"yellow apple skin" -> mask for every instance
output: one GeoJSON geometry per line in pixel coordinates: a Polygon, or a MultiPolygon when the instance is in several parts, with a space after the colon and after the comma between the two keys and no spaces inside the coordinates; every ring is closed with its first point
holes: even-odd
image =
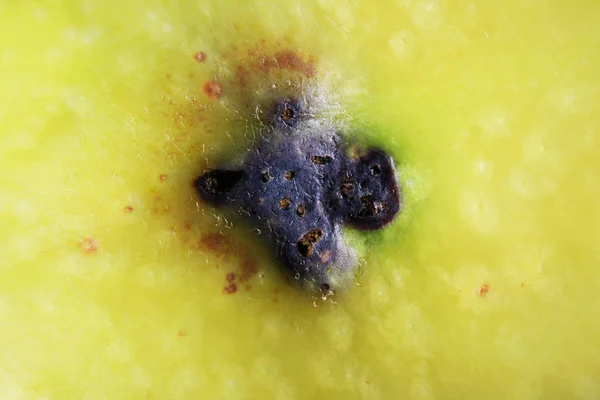
{"type": "Polygon", "coordinates": [[[593,1],[361,1],[146,1],[3,1],[0,8],[0,399],[255,399],[357,398],[374,399],[592,399],[600,396],[600,323],[598,315],[600,219],[600,138],[600,3],[593,1]],[[190,182],[200,171],[244,148],[242,92],[227,84],[253,45],[268,55],[283,49],[294,50],[315,62],[318,86],[349,120],[348,131],[366,142],[378,144],[395,156],[403,188],[404,210],[399,219],[381,233],[346,233],[359,246],[364,267],[357,286],[338,299],[314,300],[287,284],[258,235],[242,224],[197,201],[190,182]],[[223,81],[222,92],[206,96],[205,84],[223,81]]]}

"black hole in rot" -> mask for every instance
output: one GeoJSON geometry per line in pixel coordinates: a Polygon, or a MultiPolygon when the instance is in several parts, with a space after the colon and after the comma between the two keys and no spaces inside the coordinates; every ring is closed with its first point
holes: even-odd
{"type": "Polygon", "coordinates": [[[323,231],[320,229],[313,229],[305,234],[297,243],[298,249],[302,257],[309,257],[314,254],[314,247],[323,237],[323,231]]]}
{"type": "Polygon", "coordinates": [[[293,109],[289,107],[285,106],[280,115],[283,120],[287,122],[292,120],[294,117],[295,113],[293,109]]]}
{"type": "Polygon", "coordinates": [[[331,163],[333,161],[333,157],[332,157],[328,155],[323,156],[321,155],[314,155],[312,156],[311,157],[311,161],[316,164],[321,165],[323,165],[331,163]]]}
{"type": "Polygon", "coordinates": [[[378,214],[382,209],[381,203],[376,201],[370,194],[366,196],[362,196],[360,199],[362,207],[359,213],[360,216],[374,216],[378,214]]]}
{"type": "Polygon", "coordinates": [[[242,170],[212,170],[199,177],[196,183],[199,190],[211,194],[217,194],[229,192],[232,189],[243,179],[246,173],[242,170]]]}
{"type": "Polygon", "coordinates": [[[373,175],[377,175],[381,174],[382,170],[381,165],[377,164],[373,164],[372,166],[371,164],[371,171],[373,175]]]}
{"type": "Polygon", "coordinates": [[[325,283],[321,285],[321,290],[324,292],[329,292],[331,290],[331,286],[327,283],[325,283]]]}
{"type": "Polygon", "coordinates": [[[284,178],[289,181],[290,180],[292,180],[295,176],[295,172],[290,170],[284,173],[284,178]]]}
{"type": "Polygon", "coordinates": [[[271,175],[270,175],[269,171],[265,171],[261,173],[261,180],[263,183],[267,183],[271,179],[271,175]]]}

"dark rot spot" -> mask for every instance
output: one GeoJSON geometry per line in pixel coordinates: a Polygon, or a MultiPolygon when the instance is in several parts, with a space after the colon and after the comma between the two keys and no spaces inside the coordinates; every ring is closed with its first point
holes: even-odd
{"type": "Polygon", "coordinates": [[[203,88],[204,92],[208,98],[215,100],[220,98],[222,93],[222,86],[218,83],[214,81],[210,81],[206,83],[205,84],[203,88]]]}
{"type": "Polygon", "coordinates": [[[161,183],[167,180],[168,175],[164,174],[160,174],[159,177],[159,179],[161,183]]]}
{"type": "Polygon", "coordinates": [[[228,273],[227,273],[226,277],[226,281],[231,283],[232,282],[235,280],[235,274],[232,272],[228,273]]]}
{"type": "Polygon", "coordinates": [[[229,192],[231,190],[245,177],[245,172],[242,170],[222,170],[217,169],[206,172],[195,181],[195,186],[201,195],[207,194],[208,195],[217,195],[229,192]]]}
{"type": "Polygon", "coordinates": [[[311,157],[311,161],[316,164],[323,165],[331,163],[333,160],[334,159],[330,156],[326,155],[327,156],[314,155],[311,157]]]}
{"type": "Polygon", "coordinates": [[[130,213],[134,211],[134,208],[133,207],[128,205],[129,206],[124,207],[124,210],[126,213],[130,213]]]}
{"type": "Polygon", "coordinates": [[[344,203],[348,211],[345,217],[348,222],[360,229],[371,230],[382,228],[391,222],[400,210],[401,206],[400,194],[394,166],[391,158],[382,149],[372,149],[356,161],[354,175],[359,184],[354,186],[352,196],[341,194],[344,199],[344,203]]]}
{"type": "Polygon", "coordinates": [[[490,287],[488,284],[484,284],[479,288],[477,292],[480,297],[484,297],[488,294],[490,287]]]}
{"type": "Polygon", "coordinates": [[[344,198],[348,198],[352,193],[354,189],[354,180],[350,177],[345,177],[342,184],[340,187],[340,192],[341,194],[344,198]]]}
{"type": "Polygon", "coordinates": [[[275,106],[274,120],[273,121],[274,125],[283,128],[293,128],[297,126],[300,120],[301,114],[301,105],[297,102],[289,99],[285,99],[278,102],[275,106]]]}
{"type": "Polygon", "coordinates": [[[362,206],[359,212],[359,216],[375,216],[381,212],[383,208],[382,203],[374,200],[373,196],[368,195],[366,196],[362,196],[360,199],[362,206]]]}
{"type": "Polygon", "coordinates": [[[305,234],[297,243],[298,250],[303,257],[310,257],[314,252],[314,245],[320,241],[323,237],[323,231],[320,229],[314,229],[305,234]]]}
{"type": "Polygon", "coordinates": [[[223,294],[233,294],[237,292],[237,286],[236,284],[232,282],[233,283],[229,283],[229,285],[224,287],[223,290],[223,294]]]}
{"type": "Polygon", "coordinates": [[[374,175],[380,175],[382,171],[381,166],[378,164],[373,164],[371,167],[371,173],[374,175]]]}
{"type": "Polygon", "coordinates": [[[287,107],[283,109],[283,110],[280,114],[281,119],[287,122],[291,121],[294,117],[295,114],[293,109],[287,107]]]}
{"type": "Polygon", "coordinates": [[[284,175],[284,178],[288,181],[293,179],[295,175],[294,171],[286,171],[284,175]]]}
{"type": "Polygon", "coordinates": [[[271,176],[269,172],[267,171],[265,171],[261,173],[261,180],[263,183],[267,183],[271,178],[271,176]]]}
{"type": "Polygon", "coordinates": [[[306,208],[304,203],[300,203],[297,207],[296,212],[297,215],[301,217],[305,215],[306,208]]]}
{"type": "Polygon", "coordinates": [[[285,197],[280,200],[279,201],[279,206],[282,210],[286,210],[289,209],[292,203],[290,199],[286,197],[285,197]]]}
{"type": "Polygon", "coordinates": [[[84,237],[79,243],[79,244],[81,248],[85,253],[92,254],[97,252],[99,247],[97,241],[94,239],[90,237],[84,237]]]}
{"type": "Polygon", "coordinates": [[[199,62],[201,63],[205,62],[207,57],[205,53],[201,51],[194,53],[194,59],[199,62]]]}

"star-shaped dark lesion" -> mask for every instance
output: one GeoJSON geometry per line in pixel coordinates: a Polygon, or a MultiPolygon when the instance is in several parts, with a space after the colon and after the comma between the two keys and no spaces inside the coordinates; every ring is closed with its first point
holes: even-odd
{"type": "Polygon", "coordinates": [[[260,230],[269,232],[265,239],[270,245],[277,248],[277,257],[290,276],[308,283],[322,292],[331,293],[350,281],[339,277],[350,277],[357,268],[356,262],[348,255],[352,253],[340,236],[344,223],[361,230],[378,230],[391,223],[401,209],[401,196],[393,159],[381,148],[371,148],[358,156],[349,156],[347,146],[338,132],[332,129],[323,129],[313,133],[314,123],[307,123],[310,118],[303,103],[287,98],[275,103],[268,134],[246,156],[240,164],[233,167],[221,167],[206,171],[195,180],[195,188],[202,199],[215,207],[244,209],[248,222],[260,230]]]}

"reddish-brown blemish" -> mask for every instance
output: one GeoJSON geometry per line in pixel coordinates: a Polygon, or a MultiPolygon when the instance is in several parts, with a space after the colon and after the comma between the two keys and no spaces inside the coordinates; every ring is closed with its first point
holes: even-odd
{"type": "Polygon", "coordinates": [[[124,209],[124,211],[127,213],[131,213],[134,209],[133,207],[128,205],[129,206],[125,206],[124,209]]]}
{"type": "Polygon", "coordinates": [[[192,227],[192,222],[187,222],[184,224],[184,228],[186,231],[190,231],[192,227]]]}
{"type": "Polygon", "coordinates": [[[168,175],[164,174],[160,174],[159,177],[160,182],[165,182],[167,179],[168,175]]]}
{"type": "Polygon", "coordinates": [[[179,330],[178,332],[178,336],[181,337],[187,336],[186,335],[186,334],[184,330],[179,330]]]}
{"type": "Polygon", "coordinates": [[[90,237],[85,237],[79,243],[82,250],[87,253],[96,253],[98,250],[98,244],[96,240],[90,237]]]}
{"type": "Polygon", "coordinates": [[[241,274],[239,278],[240,282],[246,282],[252,278],[256,274],[258,270],[257,262],[253,258],[245,257],[241,264],[241,274]]]}
{"type": "Polygon", "coordinates": [[[209,251],[219,257],[223,259],[228,257],[231,253],[232,249],[231,242],[229,236],[224,235],[219,233],[210,232],[202,235],[198,244],[198,248],[209,251]]]}
{"type": "Polygon", "coordinates": [[[289,50],[279,51],[273,56],[261,56],[257,49],[249,52],[249,56],[258,56],[258,61],[254,64],[258,69],[267,74],[272,69],[277,68],[297,71],[302,73],[307,77],[312,77],[315,73],[315,68],[313,63],[304,59],[296,52],[289,50]]]}
{"type": "Polygon", "coordinates": [[[477,292],[480,297],[485,297],[488,293],[490,288],[488,284],[484,284],[479,288],[477,292]]]}
{"type": "Polygon", "coordinates": [[[226,294],[232,294],[236,292],[237,291],[237,287],[235,283],[230,283],[229,285],[223,288],[223,293],[226,294]]]}
{"type": "Polygon", "coordinates": [[[207,57],[205,53],[201,51],[194,53],[194,59],[199,62],[205,62],[207,57]]]}
{"type": "Polygon", "coordinates": [[[222,93],[222,86],[218,83],[214,81],[208,81],[210,82],[206,82],[203,88],[204,92],[208,98],[215,100],[220,98],[222,93]]]}
{"type": "Polygon", "coordinates": [[[239,269],[235,272],[230,272],[226,274],[226,282],[233,283],[235,279],[240,283],[247,283],[258,271],[258,263],[248,247],[242,243],[231,238],[230,236],[219,233],[211,232],[202,235],[196,246],[196,249],[210,252],[223,261],[228,262],[231,256],[235,256],[239,260],[238,267],[239,269]]]}

